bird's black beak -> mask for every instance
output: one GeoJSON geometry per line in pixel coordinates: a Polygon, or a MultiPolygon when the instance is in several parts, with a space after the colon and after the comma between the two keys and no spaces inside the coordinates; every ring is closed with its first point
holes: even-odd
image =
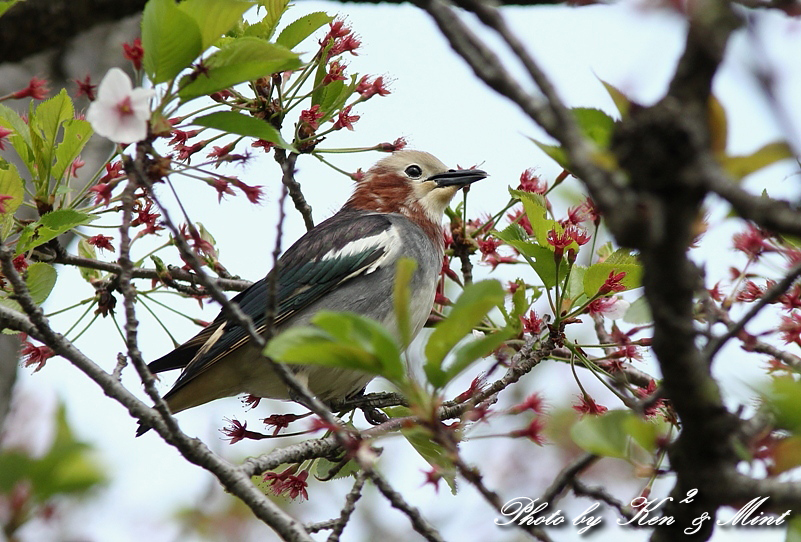
{"type": "Polygon", "coordinates": [[[457,186],[461,188],[469,185],[474,182],[481,180],[489,176],[485,171],[477,169],[467,169],[465,170],[451,170],[430,176],[427,180],[436,182],[438,187],[457,186]]]}

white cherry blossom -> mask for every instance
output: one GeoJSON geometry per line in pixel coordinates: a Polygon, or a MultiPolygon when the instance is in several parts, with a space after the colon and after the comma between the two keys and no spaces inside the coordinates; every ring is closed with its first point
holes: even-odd
{"type": "Polygon", "coordinates": [[[147,135],[147,123],[151,114],[149,102],[156,92],[152,89],[134,88],[128,75],[121,69],[115,67],[110,69],[99,84],[96,100],[91,103],[86,114],[86,118],[91,124],[96,133],[118,143],[133,143],[144,139],[147,135]]]}

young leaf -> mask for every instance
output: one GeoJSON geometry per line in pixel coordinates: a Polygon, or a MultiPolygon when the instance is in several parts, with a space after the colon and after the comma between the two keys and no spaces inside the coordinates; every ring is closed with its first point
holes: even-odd
{"type": "Polygon", "coordinates": [[[617,88],[605,81],[599,79],[617,108],[622,118],[626,118],[628,116],[631,106],[631,102],[627,96],[617,88]]]}
{"type": "Polygon", "coordinates": [[[265,348],[264,354],[278,361],[287,363],[308,364],[359,370],[372,374],[383,376],[394,383],[401,384],[405,377],[405,371],[399,350],[394,340],[382,326],[372,320],[352,313],[321,311],[312,318],[312,326],[292,327],[272,339],[265,348]]]}
{"type": "Polygon", "coordinates": [[[335,463],[325,458],[319,458],[316,460],[315,473],[318,478],[329,480],[336,480],[353,475],[359,471],[360,467],[358,463],[355,459],[352,459],[346,463],[343,467],[339,468],[339,463],[335,463]],[[336,473],[333,477],[328,476],[334,468],[338,469],[336,473]]]}
{"type": "Polygon", "coordinates": [[[776,422],[779,428],[785,429],[797,435],[801,435],[801,403],[798,399],[801,395],[801,382],[797,381],[791,377],[774,377],[771,381],[770,387],[767,391],[762,393],[766,405],[776,418],[776,422]]]}
{"type": "MultiPolygon", "coordinates": [[[[443,375],[442,370],[442,363],[445,357],[452,349],[460,341],[481,321],[491,309],[503,303],[505,292],[497,280],[486,280],[469,285],[465,288],[445,320],[439,323],[430,337],[425,347],[426,363],[424,367],[427,375],[443,375]]],[[[440,381],[439,377],[434,379],[440,381]]]]}
{"type": "Polygon", "coordinates": [[[294,364],[308,364],[342,368],[362,370],[374,374],[380,374],[381,366],[377,359],[361,348],[339,343],[327,332],[319,328],[308,326],[296,326],[288,329],[272,339],[265,348],[264,354],[279,362],[294,364]]]}
{"type": "Polygon", "coordinates": [[[4,199],[2,205],[6,212],[0,214],[0,218],[12,217],[23,201],[24,191],[24,182],[18,173],[14,164],[0,160],[0,194],[7,196],[11,196],[11,199],[4,199]]]}
{"type": "Polygon", "coordinates": [[[17,242],[16,254],[20,254],[43,244],[76,227],[90,222],[96,219],[96,216],[69,209],[59,209],[43,215],[38,221],[28,225],[23,230],[17,242]]]}
{"type": "Polygon", "coordinates": [[[380,368],[378,374],[399,385],[403,382],[405,375],[405,369],[401,356],[401,352],[395,340],[383,326],[373,320],[353,313],[341,312],[320,311],[312,319],[313,324],[329,333],[336,340],[342,343],[362,348],[378,360],[380,368]]]}
{"type": "Polygon", "coordinates": [[[801,465],[801,437],[797,436],[790,436],[779,441],[773,450],[772,457],[774,464],[771,470],[771,476],[775,476],[795,468],[801,465]]]}
{"type": "Polygon", "coordinates": [[[443,387],[472,365],[476,361],[484,358],[494,351],[508,339],[516,334],[515,328],[510,326],[504,328],[497,332],[485,336],[469,342],[457,348],[452,360],[446,367],[444,371],[445,382],[439,384],[431,383],[439,387],[443,387]]]}
{"type": "Polygon", "coordinates": [[[571,269],[567,289],[564,295],[566,301],[572,304],[570,306],[575,306],[580,299],[584,299],[585,294],[583,284],[584,279],[587,269],[586,267],[574,264],[571,269]]]}
{"type": "Polygon", "coordinates": [[[710,147],[713,153],[718,156],[723,156],[727,147],[728,125],[725,109],[720,102],[714,95],[710,95],[708,102],[708,109],[707,111],[710,136],[710,147]]]}
{"type": "Polygon", "coordinates": [[[19,2],[25,0],[4,0],[0,5],[0,16],[1,16],[12,7],[19,2]]]}
{"type": "Polygon", "coordinates": [[[600,415],[588,415],[582,418],[571,427],[570,434],[575,444],[587,452],[604,457],[627,458],[628,451],[629,436],[625,430],[624,425],[631,414],[627,411],[619,410],[613,410],[600,415]]]}
{"type": "MultiPolygon", "coordinates": [[[[607,167],[613,164],[613,159],[604,151],[608,149],[615,126],[615,120],[604,112],[593,108],[572,108],[571,111],[583,135],[595,144],[599,152],[594,155],[594,159],[602,166],[607,167]]],[[[562,147],[542,143],[532,138],[528,138],[566,170],[570,170],[570,164],[562,147]]]]}
{"type": "MultiPolygon", "coordinates": [[[[78,256],[82,258],[86,258],[94,260],[98,257],[94,246],[89,244],[86,239],[81,239],[78,244],[78,256]]],[[[88,282],[91,283],[101,278],[102,274],[99,270],[90,268],[79,267],[79,271],[83,279],[88,282]]]]}
{"type": "Polygon", "coordinates": [[[603,111],[595,108],[586,108],[578,107],[571,110],[583,134],[587,137],[601,149],[605,149],[609,148],[613,131],[615,126],[615,120],[603,111]]]}
{"type": "Polygon", "coordinates": [[[561,234],[563,228],[554,220],[547,218],[547,209],[544,197],[538,194],[534,194],[530,192],[509,189],[509,191],[512,197],[519,199],[523,204],[527,217],[531,224],[535,237],[540,245],[553,251],[553,247],[547,242],[547,236],[549,231],[554,230],[561,234]]]}
{"type": "Polygon", "coordinates": [[[145,7],[142,20],[142,43],[144,51],[144,69],[152,83],[157,84],[171,79],[192,63],[203,50],[203,37],[195,19],[177,7],[174,0],[149,0],[145,7]]]}
{"type": "Polygon", "coordinates": [[[397,262],[395,280],[393,290],[393,298],[394,308],[402,345],[407,346],[411,341],[411,333],[409,307],[411,296],[409,285],[412,279],[417,266],[416,261],[410,258],[402,258],[397,262]]]}
{"type": "Polygon", "coordinates": [[[51,265],[41,262],[35,262],[30,264],[26,271],[26,284],[29,290],[30,296],[37,305],[41,305],[47,298],[50,294],[57,280],[57,274],[55,268],[51,265]]]}
{"type": "Polygon", "coordinates": [[[641,296],[633,302],[631,304],[623,317],[624,322],[631,324],[640,325],[653,322],[653,317],[651,311],[645,296],[641,296]]]}
{"type": "MultiPolygon", "coordinates": [[[[532,241],[528,241],[528,236],[523,228],[516,224],[512,224],[500,232],[494,230],[493,235],[510,245],[523,255],[531,260],[530,264],[542,281],[545,288],[553,288],[557,281],[557,267],[554,258],[554,250],[543,247],[532,241]]],[[[567,265],[565,260],[561,260],[559,268],[560,276],[564,276],[564,271],[567,265]]]]}
{"type": "Polygon", "coordinates": [[[354,93],[357,85],[355,74],[351,78],[351,82],[346,85],[344,81],[335,81],[320,89],[320,109],[324,114],[320,122],[325,122],[331,119],[340,110],[341,110],[347,101],[354,93]]]}
{"type": "MultiPolygon", "coordinates": [[[[401,433],[426,462],[439,473],[451,489],[452,494],[456,494],[457,489],[456,482],[456,470],[447,450],[431,438],[431,433],[419,426],[413,426],[405,429],[401,429],[401,433]]],[[[406,407],[390,407],[383,410],[391,418],[399,418],[411,416],[411,410],[406,407]]]]}
{"type": "Polygon", "coordinates": [[[55,164],[51,173],[52,177],[57,180],[62,179],[65,173],[83,149],[93,132],[92,128],[90,123],[84,120],[76,119],[69,119],[64,124],[64,134],[61,142],[57,147],[55,153],[55,164]]]}
{"type": "Polygon", "coordinates": [[[217,129],[223,131],[262,139],[276,144],[285,149],[294,151],[293,146],[283,139],[279,131],[266,121],[231,111],[222,111],[200,117],[196,117],[193,121],[194,124],[217,129]]]}
{"type": "Polygon", "coordinates": [[[74,108],[71,100],[65,89],[62,88],[59,94],[43,102],[36,108],[34,117],[30,120],[31,124],[38,132],[44,140],[54,146],[57,134],[62,123],[66,121],[74,119],[74,108]]]}
{"type": "Polygon", "coordinates": [[[566,153],[564,151],[561,146],[545,144],[533,138],[528,138],[536,145],[549,157],[557,163],[561,167],[566,170],[569,170],[569,164],[566,153]]]}
{"type": "Polygon", "coordinates": [[[252,2],[239,0],[184,0],[177,7],[192,17],[196,22],[200,31],[202,42],[202,50],[205,50],[216,42],[220,37],[231,29],[240,19],[244,12],[254,5],[252,2]]]}
{"type": "Polygon", "coordinates": [[[627,249],[618,249],[603,262],[594,264],[587,269],[584,279],[584,290],[586,295],[591,298],[597,294],[600,288],[608,278],[611,272],[618,273],[625,272],[625,276],[620,281],[627,290],[639,287],[641,283],[642,271],[642,267],[638,262],[636,256],[632,255],[627,249]]]}
{"type": "Polygon", "coordinates": [[[292,49],[299,44],[322,26],[331,22],[335,18],[323,12],[314,12],[302,17],[288,25],[280,34],[276,40],[276,43],[285,47],[288,49],[292,49]]]}
{"type": "Polygon", "coordinates": [[[719,158],[722,166],[733,179],[740,180],[748,175],[784,159],[790,159],[794,158],[794,154],[792,150],[786,142],[774,142],[765,145],[750,155],[740,156],[723,156],[719,158]]]}
{"type": "MultiPolygon", "coordinates": [[[[53,150],[55,146],[57,135],[61,126],[65,121],[74,119],[74,108],[72,102],[65,89],[62,89],[59,94],[41,103],[35,110],[29,121],[31,128],[34,144],[33,148],[37,163],[37,176],[40,180],[49,181],[53,164],[53,150]]],[[[47,186],[46,182],[41,185],[47,186]]]]}
{"type": "Polygon", "coordinates": [[[204,62],[206,73],[187,75],[181,78],[179,96],[184,101],[221,90],[243,82],[254,80],[273,73],[297,69],[301,64],[299,56],[282,46],[269,43],[261,39],[253,37],[243,37],[235,40],[208,57],[204,62]]]}
{"type": "Polygon", "coordinates": [[[17,112],[1,103],[0,104],[0,126],[13,131],[8,137],[12,145],[20,157],[25,163],[30,172],[33,170],[33,158],[32,143],[30,133],[30,128],[17,112]]]}
{"type": "Polygon", "coordinates": [[[246,31],[246,35],[250,35],[266,39],[270,39],[274,33],[282,16],[289,5],[289,0],[258,0],[258,4],[266,8],[267,12],[261,21],[249,27],[250,32],[246,31]]]}

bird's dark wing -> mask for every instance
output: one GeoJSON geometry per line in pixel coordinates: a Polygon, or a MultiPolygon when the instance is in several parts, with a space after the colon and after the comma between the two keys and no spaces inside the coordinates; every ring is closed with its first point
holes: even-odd
{"type": "MultiPolygon", "coordinates": [[[[386,216],[358,211],[341,211],[305,234],[278,260],[276,290],[277,307],[273,326],[279,326],[345,282],[357,276],[371,273],[384,264],[394,260],[394,256],[401,243],[398,232],[386,216]]],[[[150,364],[151,372],[187,367],[172,389],[176,389],[223,357],[246,343],[249,337],[244,329],[229,320],[221,313],[207,328],[172,352],[150,364]]],[[[264,312],[269,281],[274,271],[232,299],[252,320],[260,333],[265,329],[264,312]]]]}

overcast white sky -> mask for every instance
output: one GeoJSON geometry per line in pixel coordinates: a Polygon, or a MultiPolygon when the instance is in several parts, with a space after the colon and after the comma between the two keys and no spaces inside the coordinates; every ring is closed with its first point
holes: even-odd
{"type": "MultiPolygon", "coordinates": [[[[372,6],[304,1],[289,12],[289,20],[313,11],[344,14],[364,43],[359,56],[348,59],[351,72],[386,76],[394,93],[358,107],[362,117],[353,133],[343,131],[326,140],[326,146],[364,146],[405,136],[413,148],[429,151],[451,166],[479,164],[492,176],[472,189],[469,201],[471,215],[496,209],[508,199],[507,185],[515,186],[522,170],[536,166],[547,179],[556,176],[558,169],[526,137],[544,138],[544,134],[515,107],[486,88],[450,49],[426,14],[411,6],[372,6]]],[[[91,506],[75,514],[74,529],[89,539],[116,542],[184,540],[169,517],[179,507],[206,503],[210,476],[186,462],[153,434],[134,440],[135,423],[122,408],[106,399],[99,389],[62,360],[51,360],[45,369],[33,376],[22,370],[22,389],[52,404],[57,396],[67,401],[70,419],[81,437],[97,444],[114,481],[91,506]]],[[[568,105],[596,107],[616,113],[598,78],[608,81],[642,103],[654,102],[664,91],[682,47],[684,22],[676,15],[631,2],[616,6],[504,8],[504,14],[554,81],[568,105]]],[[[731,152],[749,152],[780,136],[775,113],[758,94],[754,68],[772,68],[787,124],[794,128],[790,138],[797,148],[801,139],[801,63],[801,23],[773,13],[757,13],[750,31],[737,34],[714,87],[729,115],[731,152]],[[757,45],[767,56],[753,53],[757,45]]],[[[215,235],[223,262],[231,272],[255,281],[269,270],[276,218],[279,170],[268,156],[237,172],[244,181],[269,187],[267,202],[257,207],[235,198],[218,205],[215,193],[183,180],[175,181],[186,206],[215,235]]],[[[430,512],[447,539],[477,540],[476,533],[498,540],[514,540],[517,534],[492,526],[495,514],[467,488],[457,498],[422,486],[424,466],[398,438],[387,441],[387,469],[416,505],[430,512]]],[[[514,462],[492,465],[493,440],[468,442],[469,458],[488,466],[489,481],[507,497],[539,495],[554,473],[548,469],[548,449],[521,446],[514,462]]],[[[257,428],[257,419],[285,407],[273,402],[246,416],[236,398],[201,407],[178,416],[183,428],[235,458],[270,448],[246,443],[229,448],[217,431],[226,415],[246,419],[257,428]]],[[[309,156],[298,161],[298,175],[318,222],[336,211],[349,194],[351,181],[324,168],[309,156]]],[[[109,319],[77,343],[88,355],[110,369],[123,345],[109,319]]],[[[712,252],[709,247],[728,247],[732,226],[722,225],[724,212],[714,212],[711,238],[695,257],[708,262],[709,277],[722,276],[730,252],[725,248],[712,252]]],[[[335,507],[348,482],[311,486],[312,502],[301,505],[303,521],[328,519],[337,511],[325,505],[324,492],[335,507]]],[[[528,390],[547,389],[553,403],[569,403],[577,391],[563,374],[545,369],[528,376],[528,390]]],[[[772,193],[798,197],[798,177],[791,163],[767,169],[766,175],[748,181],[751,187],[769,186],[772,193]]],[[[92,294],[89,287],[71,270],[61,270],[56,293],[48,303],[51,310],[92,294]]],[[[144,312],[140,314],[142,349],[146,358],[155,358],[172,348],[169,340],[144,312]]],[[[737,377],[727,388],[734,403],[747,400],[749,369],[737,367],[737,377]]],[[[336,157],[336,163],[347,170],[369,167],[380,155],[359,154],[336,157]]],[[[407,520],[383,506],[377,521],[396,526],[401,540],[410,532],[407,520]]],[[[290,211],[284,247],[303,233],[302,221],[290,211]]],[[[181,320],[168,317],[179,340],[188,338],[197,328],[181,320]]],[[[644,540],[645,533],[615,530],[620,540],[644,540]]],[[[208,321],[218,312],[213,306],[198,314],[196,304],[180,302],[208,321]]],[[[345,540],[370,539],[366,529],[358,534],[349,526],[345,540]]],[[[780,531],[759,531],[760,540],[782,540],[780,531]]],[[[713,540],[737,540],[739,534],[721,529],[713,540]]],[[[561,540],[577,539],[569,527],[555,535],[561,540]]],[[[70,317],[54,319],[56,325],[69,326],[70,317]]],[[[130,370],[127,383],[138,390],[130,370]]],[[[273,539],[262,529],[263,540],[273,539]]]]}

